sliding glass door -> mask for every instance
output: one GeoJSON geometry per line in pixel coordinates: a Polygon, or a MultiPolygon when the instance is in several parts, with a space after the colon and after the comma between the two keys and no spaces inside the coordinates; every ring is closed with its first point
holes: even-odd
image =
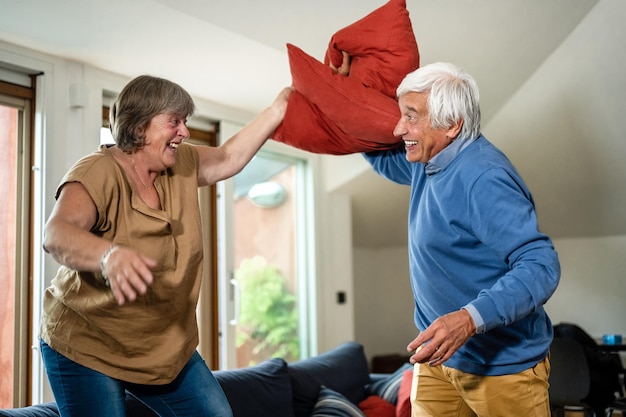
{"type": "Polygon", "coordinates": [[[230,369],[253,365],[273,357],[281,357],[288,361],[294,361],[309,355],[311,344],[315,337],[314,332],[312,308],[314,296],[313,285],[313,276],[311,185],[308,160],[279,153],[262,150],[234,180],[232,194],[232,239],[226,246],[232,250],[232,269],[228,277],[227,302],[233,304],[228,314],[228,322],[223,325],[226,330],[226,358],[230,369]]]}
{"type": "Polygon", "coordinates": [[[30,236],[30,100],[12,95],[0,93],[0,141],[3,151],[0,155],[0,193],[3,199],[0,209],[0,285],[0,345],[0,408],[9,408],[26,401],[29,394],[30,375],[29,371],[30,345],[29,337],[30,323],[30,252],[29,248],[30,236]]]}

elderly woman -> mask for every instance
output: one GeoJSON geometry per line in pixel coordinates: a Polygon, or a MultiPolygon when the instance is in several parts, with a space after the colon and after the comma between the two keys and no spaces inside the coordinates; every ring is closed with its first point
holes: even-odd
{"type": "Polygon", "coordinates": [[[117,145],[105,146],[78,161],[63,178],[56,194],[57,202],[45,227],[44,249],[62,265],[45,293],[41,343],[42,355],[55,398],[62,416],[125,416],[125,391],[129,392],[162,416],[231,416],[230,406],[218,383],[197,351],[198,333],[195,313],[201,279],[203,251],[197,188],[234,176],[247,164],[281,122],[285,113],[290,88],[284,89],[267,109],[220,147],[194,146],[183,142],[190,136],[185,123],[194,110],[193,100],[183,88],[167,80],[150,76],[140,76],[126,85],[111,109],[111,129],[117,145]]]}

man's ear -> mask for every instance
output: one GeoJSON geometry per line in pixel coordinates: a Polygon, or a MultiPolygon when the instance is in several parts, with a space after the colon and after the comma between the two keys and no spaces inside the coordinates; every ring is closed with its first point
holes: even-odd
{"type": "Polygon", "coordinates": [[[452,140],[456,139],[460,133],[464,122],[463,119],[461,119],[457,121],[447,130],[446,136],[452,140]]]}

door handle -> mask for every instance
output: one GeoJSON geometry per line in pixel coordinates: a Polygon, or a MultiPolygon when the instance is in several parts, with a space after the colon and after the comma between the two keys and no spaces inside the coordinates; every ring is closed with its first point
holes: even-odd
{"type": "Polygon", "coordinates": [[[232,296],[234,303],[234,311],[233,318],[229,322],[229,324],[234,326],[238,324],[240,315],[240,304],[241,290],[240,286],[238,282],[235,278],[230,278],[229,282],[231,286],[232,296]]]}

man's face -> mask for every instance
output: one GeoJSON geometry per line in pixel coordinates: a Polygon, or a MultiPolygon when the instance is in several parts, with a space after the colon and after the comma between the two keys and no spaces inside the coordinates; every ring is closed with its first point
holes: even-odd
{"type": "Polygon", "coordinates": [[[428,93],[423,93],[409,92],[398,98],[399,105],[401,116],[394,130],[394,136],[401,138],[405,142],[406,155],[407,161],[426,163],[447,146],[450,144],[456,135],[452,136],[452,130],[444,128],[435,129],[431,126],[429,113],[427,103],[428,93]]]}

